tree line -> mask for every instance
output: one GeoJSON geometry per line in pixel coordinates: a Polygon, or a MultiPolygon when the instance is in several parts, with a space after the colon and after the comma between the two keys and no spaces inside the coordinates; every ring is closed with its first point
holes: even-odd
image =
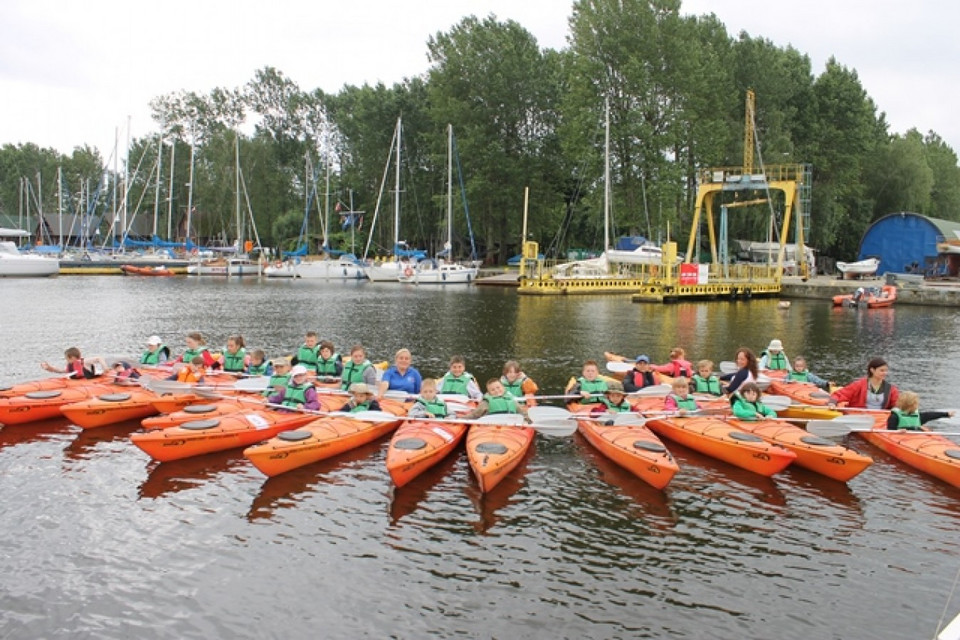
{"type": "MultiPolygon", "coordinates": [[[[455,178],[454,255],[469,254],[464,201],[478,246],[489,261],[501,263],[519,251],[525,188],[529,188],[528,233],[551,256],[563,257],[570,248],[602,248],[604,217],[604,104],[609,103],[610,201],[616,233],[666,240],[667,231],[685,247],[695,199],[697,171],[705,167],[741,165],[744,152],[744,96],[749,88],[756,93],[757,158],[768,164],[810,163],[814,171],[808,243],[827,256],[851,259],[868,224],[888,213],[906,211],[960,221],[960,173],[955,152],[934,132],[891,133],[884,117],[861,84],[855,70],[832,58],[817,75],[805,53],[744,32],[732,36],[715,16],[681,16],[679,0],[577,0],[572,6],[568,46],[561,50],[541,49],[533,35],[517,22],[471,16],[427,40],[429,71],[393,85],[347,85],[335,93],[304,89],[277,68],[261,68],[244,87],[160,95],[149,104],[158,131],[131,142],[125,171],[113,171],[94,148],[83,146],[66,155],[30,144],[0,147],[0,213],[15,216],[24,203],[24,177],[45,176],[33,206],[52,213],[64,191],[74,210],[95,209],[109,220],[117,206],[116,187],[128,176],[127,213],[152,217],[156,200],[160,227],[182,237],[190,200],[193,238],[235,237],[238,157],[243,181],[240,197],[266,245],[293,248],[305,227],[313,253],[324,235],[333,249],[363,248],[379,200],[379,219],[370,243],[377,254],[393,247],[392,193],[401,190],[401,237],[411,245],[437,251],[446,239],[447,124],[453,124],[464,193],[455,178]],[[403,120],[401,179],[398,187],[386,165],[397,118],[403,120]],[[362,228],[342,230],[337,213],[351,209],[364,212],[362,228]],[[325,235],[321,228],[321,211],[331,211],[332,222],[325,235]]],[[[783,202],[738,208],[731,218],[730,237],[764,240],[771,213],[782,214],[783,202]]]]}

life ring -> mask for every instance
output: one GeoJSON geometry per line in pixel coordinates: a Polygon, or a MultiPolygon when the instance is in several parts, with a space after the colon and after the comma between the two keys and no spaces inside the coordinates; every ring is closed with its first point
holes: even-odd
{"type": "Polygon", "coordinates": [[[413,275],[413,271],[411,267],[409,267],[409,266],[405,268],[404,273],[405,276],[410,277],[413,275]]]}
{"type": "Polygon", "coordinates": [[[277,261],[274,266],[276,267],[274,268],[281,269],[283,266],[283,262],[281,261],[277,261]]]}

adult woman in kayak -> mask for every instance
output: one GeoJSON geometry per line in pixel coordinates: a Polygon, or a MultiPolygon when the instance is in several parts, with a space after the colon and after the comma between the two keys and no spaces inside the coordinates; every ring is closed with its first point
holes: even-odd
{"type": "Polygon", "coordinates": [[[759,374],[758,367],[758,361],[756,355],[748,347],[741,347],[736,353],[735,361],[738,370],[733,373],[721,375],[720,380],[727,383],[724,390],[726,394],[732,394],[736,392],[742,384],[749,382],[756,382],[759,374]]]}
{"type": "Polygon", "coordinates": [[[828,406],[834,407],[838,406],[856,408],[864,408],[874,410],[888,410],[896,407],[899,394],[897,387],[886,381],[889,370],[887,362],[882,358],[877,357],[870,360],[867,365],[867,376],[854,381],[831,394],[828,406]]]}

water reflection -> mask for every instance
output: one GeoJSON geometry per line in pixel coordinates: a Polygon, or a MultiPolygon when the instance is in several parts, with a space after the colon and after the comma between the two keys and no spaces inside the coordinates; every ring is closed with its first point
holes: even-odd
{"type": "Polygon", "coordinates": [[[463,454],[462,447],[458,447],[454,452],[447,456],[439,463],[421,474],[403,487],[394,487],[391,492],[389,503],[390,524],[395,527],[400,521],[414,513],[430,496],[440,492],[439,484],[444,483],[444,489],[450,489],[445,485],[466,481],[469,470],[466,458],[463,454]]]}
{"type": "Polygon", "coordinates": [[[154,499],[178,492],[202,486],[208,481],[218,475],[248,464],[236,449],[162,463],[155,461],[150,461],[147,466],[148,472],[146,478],[139,488],[138,495],[140,499],[154,499]]]}
{"type": "Polygon", "coordinates": [[[67,462],[78,462],[97,457],[103,454],[119,454],[127,450],[137,450],[129,441],[129,435],[140,427],[139,421],[129,421],[121,423],[89,429],[81,429],[75,438],[63,451],[67,462]]]}
{"type": "Polygon", "coordinates": [[[8,425],[0,428],[0,449],[28,443],[54,439],[58,436],[70,433],[76,429],[66,417],[19,425],[8,425]]]}

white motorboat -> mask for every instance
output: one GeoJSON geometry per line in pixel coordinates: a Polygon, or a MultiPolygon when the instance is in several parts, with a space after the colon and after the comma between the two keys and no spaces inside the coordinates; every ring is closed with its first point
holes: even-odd
{"type": "Polygon", "coordinates": [[[423,260],[413,267],[407,266],[399,277],[400,282],[419,284],[469,284],[477,278],[478,268],[457,263],[449,263],[441,260],[423,260]]]}
{"type": "Polygon", "coordinates": [[[613,263],[638,264],[646,264],[657,265],[662,264],[662,248],[651,243],[639,245],[634,250],[623,250],[611,249],[605,252],[606,257],[608,262],[613,263]]]}
{"type": "Polygon", "coordinates": [[[841,262],[836,263],[837,268],[843,275],[843,279],[852,279],[875,275],[880,264],[880,260],[876,258],[867,258],[867,259],[851,263],[841,262]]]}
{"type": "MultiPolygon", "coordinates": [[[[45,277],[57,275],[60,267],[58,258],[20,252],[13,241],[0,241],[0,277],[45,277]]],[[[28,237],[29,233],[19,229],[12,229],[0,228],[0,237],[28,237]]]]}
{"type": "Polygon", "coordinates": [[[269,265],[264,270],[264,274],[268,277],[295,278],[333,280],[352,280],[363,279],[365,275],[362,266],[353,259],[343,255],[339,260],[326,259],[312,260],[305,260],[293,259],[269,265]]]}

